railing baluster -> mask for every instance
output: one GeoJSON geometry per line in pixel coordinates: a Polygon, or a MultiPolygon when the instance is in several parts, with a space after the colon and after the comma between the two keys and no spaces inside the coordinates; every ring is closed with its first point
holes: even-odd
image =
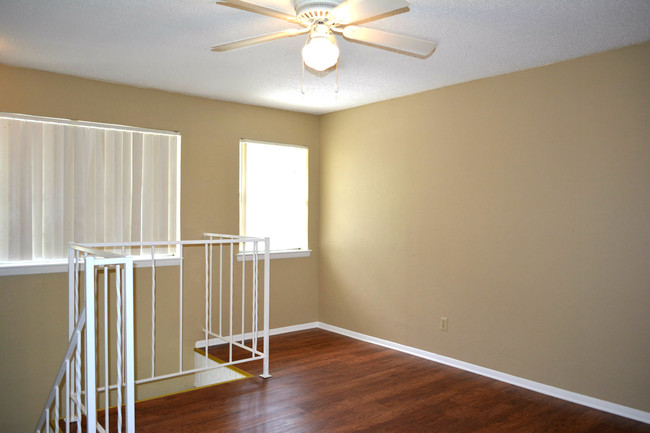
{"type": "Polygon", "coordinates": [[[81,331],[76,331],[75,337],[76,337],[75,365],[75,398],[74,402],[75,404],[76,414],[77,432],[81,432],[81,406],[80,402],[81,396],[81,381],[80,377],[81,375],[80,362],[81,358],[80,354],[81,348],[81,331]]]}
{"type": "Polygon", "coordinates": [[[205,347],[204,366],[207,367],[208,363],[208,350],[209,320],[209,306],[210,300],[209,277],[209,262],[208,245],[206,242],[205,247],[205,322],[204,335],[205,347]]]}
{"type": "Polygon", "coordinates": [[[219,261],[220,268],[219,275],[219,335],[222,336],[223,334],[222,326],[223,320],[223,243],[220,243],[219,246],[220,250],[219,261]]]}
{"type": "Polygon", "coordinates": [[[122,297],[120,265],[119,264],[116,268],[116,312],[117,316],[116,320],[117,360],[117,396],[116,394],[117,402],[117,429],[118,433],[121,433],[122,429],[122,369],[122,297]]]}
{"type": "Polygon", "coordinates": [[[109,292],[108,271],[108,267],[104,265],[104,369],[105,405],[105,428],[107,432],[109,432],[110,426],[109,414],[110,398],[110,390],[109,385],[110,381],[109,376],[109,347],[108,330],[109,326],[108,317],[109,292]]]}
{"type": "Polygon", "coordinates": [[[233,339],[233,291],[234,281],[233,277],[234,273],[233,269],[234,267],[234,244],[231,240],[230,247],[230,297],[229,320],[229,335],[230,339],[229,348],[229,362],[232,362],[232,355],[233,347],[232,343],[233,339]]]}
{"type": "Polygon", "coordinates": [[[80,260],[79,251],[76,251],[75,264],[75,270],[74,274],[75,278],[74,285],[74,323],[77,323],[78,319],[78,312],[79,294],[78,290],[79,280],[79,274],[80,260]]]}
{"type": "Polygon", "coordinates": [[[180,269],[179,308],[179,372],[183,372],[183,356],[182,352],[183,332],[183,279],[184,271],[183,267],[184,257],[183,245],[181,243],[180,248],[180,269]]]}
{"type": "Polygon", "coordinates": [[[95,257],[86,254],[85,261],[85,298],[86,320],[85,345],[84,349],[85,355],[84,361],[85,373],[85,406],[87,425],[87,431],[92,432],[96,431],[96,378],[95,374],[96,360],[95,344],[96,332],[95,317],[96,313],[95,306],[95,257]]]}
{"type": "Polygon", "coordinates": [[[151,329],[151,377],[155,377],[155,319],[156,315],[155,313],[156,291],[156,279],[155,256],[155,249],[153,245],[151,248],[151,259],[152,277],[151,300],[152,304],[151,329]]]}
{"type": "MultiPolygon", "coordinates": [[[[78,315],[79,293],[78,287],[79,283],[80,263],[80,251],[76,250],[75,253],[74,285],[73,300],[73,311],[72,315],[73,319],[73,324],[76,324],[78,321],[78,315]]],[[[76,385],[76,363],[75,365],[75,369],[71,372],[73,381],[76,385]]],[[[76,408],[77,402],[73,401],[75,413],[76,413],[76,408]]]]}
{"type": "Polygon", "coordinates": [[[75,254],[77,250],[72,249],[74,248],[69,248],[68,255],[68,341],[72,336],[72,334],[75,327],[74,308],[74,304],[75,300],[74,296],[75,278],[75,254]]]}
{"type": "Polygon", "coordinates": [[[126,402],[126,427],[127,433],[135,433],[135,370],[134,357],[135,359],[134,330],[135,319],[134,312],[133,281],[133,261],[132,257],[128,257],[123,271],[125,276],[123,280],[123,284],[125,292],[125,300],[126,306],[124,318],[126,322],[125,349],[126,347],[125,356],[126,402]]]}
{"type": "MultiPolygon", "coordinates": [[[[213,272],[213,245],[214,244],[210,243],[209,248],[209,319],[208,328],[211,333],[212,330],[212,294],[213,272]]],[[[212,240],[212,237],[209,238],[212,240]]]]}
{"type": "Polygon", "coordinates": [[[70,409],[70,397],[71,399],[70,390],[70,360],[66,358],[65,363],[65,390],[66,396],[65,400],[66,404],[65,413],[66,433],[70,433],[70,420],[71,416],[70,409]]]}
{"type": "Polygon", "coordinates": [[[241,315],[241,344],[243,345],[245,342],[245,287],[246,277],[245,279],[246,271],[246,267],[245,265],[246,261],[245,257],[246,245],[246,241],[240,245],[243,245],[244,253],[242,256],[242,280],[241,315]]]}
{"type": "Polygon", "coordinates": [[[265,244],[264,257],[264,346],[263,351],[264,355],[263,366],[263,372],[262,377],[266,378],[270,377],[269,368],[269,346],[270,306],[270,240],[268,237],[264,239],[265,244]]]}
{"type": "Polygon", "coordinates": [[[120,271],[121,276],[120,285],[122,297],[122,302],[121,306],[122,310],[122,356],[122,383],[121,385],[124,389],[125,381],[125,364],[124,359],[126,355],[126,340],[124,337],[126,330],[126,317],[125,313],[126,307],[125,284],[124,286],[125,278],[125,270],[123,266],[120,271]]]}
{"type": "Polygon", "coordinates": [[[54,413],[55,429],[55,433],[59,433],[60,428],[59,427],[59,406],[60,392],[58,384],[55,388],[55,394],[54,413]]]}
{"type": "Polygon", "coordinates": [[[252,314],[252,329],[253,337],[252,346],[254,351],[258,350],[257,349],[258,327],[258,268],[259,264],[258,259],[258,242],[256,241],[253,245],[253,274],[252,289],[253,293],[252,314]]]}

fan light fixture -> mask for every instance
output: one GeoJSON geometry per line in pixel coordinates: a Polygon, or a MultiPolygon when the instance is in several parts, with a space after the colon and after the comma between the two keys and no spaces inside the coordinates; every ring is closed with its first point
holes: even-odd
{"type": "Polygon", "coordinates": [[[407,0],[293,0],[295,14],[251,3],[247,0],[218,0],[217,4],[280,19],[302,27],[289,29],[219,44],[212,47],[212,51],[221,52],[243,48],[284,38],[300,35],[309,34],[302,51],[303,94],[305,66],[315,71],[324,71],[338,65],[339,51],[334,34],[341,35],[346,41],[357,42],[425,59],[432,54],[436,47],[434,42],[356,25],[409,11],[407,0]]]}
{"type": "Polygon", "coordinates": [[[304,64],[312,69],[319,71],[323,71],[332,67],[337,63],[339,56],[339,50],[334,37],[328,25],[321,24],[317,24],[313,26],[307,41],[302,50],[302,56],[304,64]]]}

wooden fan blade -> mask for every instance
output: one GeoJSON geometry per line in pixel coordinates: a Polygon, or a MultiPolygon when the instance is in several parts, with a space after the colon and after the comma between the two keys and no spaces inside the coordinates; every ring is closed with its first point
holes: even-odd
{"type": "Polygon", "coordinates": [[[419,57],[424,58],[430,55],[436,49],[436,43],[429,41],[396,34],[362,27],[352,26],[346,26],[343,31],[343,36],[348,39],[376,46],[390,49],[410,54],[419,57]]]}
{"type": "Polygon", "coordinates": [[[299,17],[277,10],[255,4],[242,0],[221,0],[216,2],[216,4],[227,6],[252,12],[276,18],[283,19],[283,20],[304,25],[302,21],[299,17]]]}
{"type": "Polygon", "coordinates": [[[404,0],[349,0],[342,3],[331,11],[329,13],[338,23],[347,24],[366,22],[378,19],[386,16],[408,11],[408,2],[404,0]]]}
{"type": "Polygon", "coordinates": [[[309,32],[310,28],[306,28],[302,29],[290,29],[282,31],[254,37],[216,45],[211,48],[212,51],[219,52],[227,51],[246,47],[283,38],[295,36],[309,32]]]}

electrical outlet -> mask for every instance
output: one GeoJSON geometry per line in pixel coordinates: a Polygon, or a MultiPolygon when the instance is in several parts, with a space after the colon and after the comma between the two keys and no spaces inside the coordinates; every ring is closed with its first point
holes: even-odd
{"type": "Polygon", "coordinates": [[[446,317],[441,317],[440,320],[440,329],[444,331],[448,331],[448,318],[446,317]]]}

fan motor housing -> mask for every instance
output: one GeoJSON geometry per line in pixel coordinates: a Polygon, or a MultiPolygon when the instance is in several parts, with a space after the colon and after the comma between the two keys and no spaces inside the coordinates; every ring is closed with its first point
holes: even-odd
{"type": "Polygon", "coordinates": [[[328,11],[332,10],[340,4],[344,2],[344,0],[294,0],[294,7],[297,15],[310,21],[317,21],[326,20],[328,11]]]}

